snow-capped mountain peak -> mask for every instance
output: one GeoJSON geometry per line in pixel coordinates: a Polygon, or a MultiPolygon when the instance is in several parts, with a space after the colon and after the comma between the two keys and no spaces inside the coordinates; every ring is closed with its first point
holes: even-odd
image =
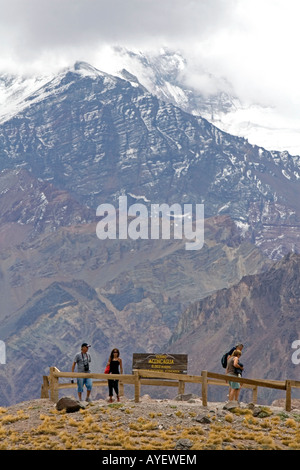
{"type": "Polygon", "coordinates": [[[94,67],[88,63],[83,61],[76,61],[73,67],[74,68],[70,68],[71,71],[72,69],[77,73],[83,76],[88,76],[94,78],[105,75],[108,75],[94,67]]]}
{"type": "Polygon", "coordinates": [[[8,74],[0,75],[0,123],[9,119],[28,106],[28,98],[52,79],[54,75],[40,76],[17,76],[8,74]]]}
{"type": "Polygon", "coordinates": [[[78,61],[73,65],[63,70],[58,74],[35,76],[15,76],[6,74],[0,76],[0,123],[5,121],[24,109],[34,100],[39,98],[37,91],[41,89],[48,83],[52,82],[48,91],[69,72],[93,79],[102,77],[114,87],[116,78],[126,79],[133,87],[142,87],[163,101],[171,103],[189,113],[203,117],[225,132],[248,139],[251,144],[261,146],[269,150],[286,150],[293,155],[300,155],[299,136],[300,119],[289,119],[280,115],[278,111],[257,103],[253,104],[243,103],[225,80],[221,80],[204,70],[199,70],[199,76],[195,71],[192,79],[190,75],[191,64],[179,51],[161,50],[155,53],[139,52],[134,52],[121,47],[114,47],[111,51],[112,62],[114,66],[100,62],[95,66],[83,61],[78,61]],[[207,88],[208,83],[214,84],[207,88]]]}
{"type": "Polygon", "coordinates": [[[81,77],[89,77],[96,80],[99,76],[114,79],[108,74],[99,70],[86,62],[82,61],[78,61],[72,66],[62,69],[60,73],[56,74],[55,73],[43,76],[27,75],[20,75],[20,76],[8,74],[0,75],[0,124],[6,121],[24,110],[35,102],[43,100],[58,87],[69,85],[67,84],[62,85],[64,78],[70,73],[74,73],[81,77]]]}

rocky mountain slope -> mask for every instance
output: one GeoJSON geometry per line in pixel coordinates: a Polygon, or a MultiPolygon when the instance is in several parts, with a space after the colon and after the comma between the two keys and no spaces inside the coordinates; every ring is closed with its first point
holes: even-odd
{"type": "MultiPolygon", "coordinates": [[[[181,317],[169,343],[169,350],[189,353],[191,370],[198,374],[202,369],[223,372],[220,360],[225,351],[239,342],[245,344],[241,360],[245,368],[244,377],[280,380],[290,379],[299,380],[299,365],[292,362],[292,342],[299,339],[300,331],[299,315],[300,299],[299,283],[300,275],[300,254],[288,255],[265,272],[243,277],[240,282],[229,288],[222,289],[190,305],[181,317]],[[224,350],[224,343],[228,345],[224,350]]],[[[265,389],[261,396],[270,401],[276,394],[265,389]]],[[[299,391],[295,390],[296,397],[299,391]]]]}
{"type": "Polygon", "coordinates": [[[264,270],[270,263],[256,247],[241,237],[235,225],[228,216],[208,219],[205,224],[205,245],[200,251],[186,252],[183,240],[99,240],[96,235],[96,223],[93,219],[93,213],[70,197],[65,191],[57,191],[52,184],[38,182],[23,169],[3,171],[2,182],[7,189],[0,198],[0,203],[3,208],[0,230],[3,249],[1,261],[1,338],[7,345],[7,365],[1,365],[1,389],[2,405],[19,399],[39,395],[41,376],[49,373],[49,366],[55,365],[62,370],[68,370],[83,337],[92,343],[93,371],[102,372],[110,350],[117,345],[121,349],[125,367],[130,371],[132,352],[156,351],[163,347],[169,340],[180,316],[189,303],[221,288],[233,285],[245,274],[264,270]],[[16,197],[6,198],[10,191],[16,197]]]}
{"type": "MultiPolygon", "coordinates": [[[[30,93],[12,94],[15,98],[13,112],[5,114],[0,126],[0,209],[1,272],[0,281],[1,303],[1,339],[7,346],[7,363],[0,365],[1,406],[39,395],[42,375],[48,374],[49,366],[55,365],[62,370],[69,370],[75,353],[83,340],[93,343],[93,371],[102,371],[110,350],[117,345],[121,350],[126,368],[130,371],[132,353],[163,349],[182,324],[181,315],[189,304],[221,289],[233,286],[245,275],[265,271],[273,260],[299,248],[298,224],[299,220],[299,161],[286,153],[270,152],[218,130],[203,118],[186,113],[174,105],[161,101],[139,84],[99,71],[87,64],[77,62],[74,67],[63,71],[30,93]],[[205,204],[205,220],[204,248],[191,252],[185,250],[184,240],[99,240],[96,234],[96,207],[103,203],[116,204],[122,194],[128,195],[128,203],[139,201],[146,205],[154,203],[205,204]]],[[[219,349],[230,337],[221,338],[222,326],[211,314],[219,349]]],[[[194,349],[191,341],[191,357],[200,355],[202,349],[194,349]]],[[[285,325],[295,331],[296,316],[285,325]]],[[[205,336],[206,347],[212,339],[205,336]]]]}
{"type": "Polygon", "coordinates": [[[159,100],[138,83],[115,77],[99,71],[85,63],[76,63],[74,67],[60,73],[29,96],[19,106],[20,111],[4,121],[0,127],[1,169],[22,167],[33,173],[35,177],[51,182],[59,189],[67,190],[79,201],[94,209],[103,202],[116,202],[121,194],[131,194],[134,202],[139,199],[151,203],[204,203],[206,217],[228,214],[270,257],[277,258],[298,247],[299,207],[299,157],[293,157],[285,152],[269,152],[260,147],[251,145],[245,140],[222,132],[201,117],[192,115],[171,104],[159,100]]]}

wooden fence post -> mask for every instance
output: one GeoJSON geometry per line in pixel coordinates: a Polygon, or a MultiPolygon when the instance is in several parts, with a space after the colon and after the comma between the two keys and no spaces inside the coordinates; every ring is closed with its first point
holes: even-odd
{"type": "Polygon", "coordinates": [[[201,372],[202,380],[202,404],[203,406],[207,406],[207,371],[206,372],[205,370],[201,372]]]}
{"type": "Polygon", "coordinates": [[[138,370],[134,370],[135,384],[135,402],[138,403],[140,398],[140,385],[141,387],[140,380],[139,372],[138,370]]]}
{"type": "Polygon", "coordinates": [[[285,410],[287,411],[291,411],[291,382],[290,380],[286,380],[286,401],[285,410]]]}
{"type": "Polygon", "coordinates": [[[181,380],[179,380],[178,387],[178,393],[179,395],[184,394],[185,390],[185,382],[181,380]]]}
{"type": "Polygon", "coordinates": [[[58,377],[54,377],[53,373],[57,370],[56,367],[50,367],[50,397],[51,401],[56,402],[58,401],[59,394],[58,383],[58,377]]]}
{"type": "Polygon", "coordinates": [[[256,386],[254,386],[252,390],[252,400],[255,405],[257,402],[258,391],[258,387],[256,386]]]}
{"type": "Polygon", "coordinates": [[[41,387],[41,398],[48,398],[49,400],[49,380],[48,376],[43,376],[43,383],[41,387]]]}

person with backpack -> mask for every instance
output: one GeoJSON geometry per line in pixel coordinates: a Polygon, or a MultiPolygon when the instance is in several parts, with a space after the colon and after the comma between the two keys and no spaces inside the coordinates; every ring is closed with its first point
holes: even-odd
{"type": "Polygon", "coordinates": [[[227,367],[227,363],[228,359],[232,356],[233,352],[236,350],[242,351],[243,347],[243,345],[242,343],[238,343],[235,347],[232,348],[222,356],[221,361],[222,366],[226,369],[227,367]]]}
{"type": "MultiPolygon", "coordinates": [[[[241,376],[241,374],[243,369],[243,365],[239,362],[239,357],[240,357],[242,353],[240,349],[235,349],[232,354],[229,358],[227,362],[226,374],[230,376],[236,377],[241,376]]],[[[231,381],[229,381],[229,401],[238,401],[239,394],[240,392],[240,388],[241,386],[239,382],[231,381]]]]}

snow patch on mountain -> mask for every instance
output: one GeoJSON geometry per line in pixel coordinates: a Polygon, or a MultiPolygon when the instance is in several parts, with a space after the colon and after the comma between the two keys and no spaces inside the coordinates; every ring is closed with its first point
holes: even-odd
{"type": "Polygon", "coordinates": [[[0,123],[1,123],[9,119],[22,110],[27,107],[29,103],[28,100],[31,95],[35,93],[53,78],[52,76],[43,76],[39,77],[33,76],[15,76],[8,74],[0,75],[0,123]]]}
{"type": "Polygon", "coordinates": [[[138,52],[133,52],[121,47],[111,49],[111,53],[114,58],[114,75],[124,76],[117,67],[121,64],[124,69],[137,78],[139,82],[160,99],[164,100],[180,107],[185,111],[195,115],[200,115],[222,130],[232,135],[246,138],[251,144],[261,146],[268,150],[288,151],[291,155],[300,155],[300,118],[288,118],[279,113],[276,109],[260,104],[243,103],[226,80],[217,78],[205,70],[199,70],[197,74],[191,77],[190,70],[191,66],[180,52],[162,49],[156,53],[138,52]]]}

